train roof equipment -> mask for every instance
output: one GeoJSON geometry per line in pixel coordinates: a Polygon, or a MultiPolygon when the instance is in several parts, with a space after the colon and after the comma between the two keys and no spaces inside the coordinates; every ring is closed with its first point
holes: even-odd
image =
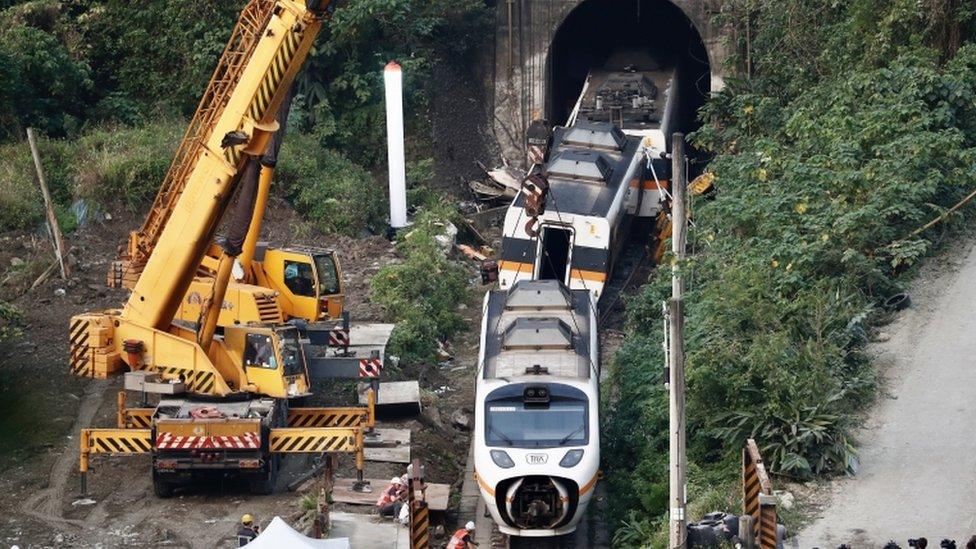
{"type": "Polygon", "coordinates": [[[589,298],[585,292],[572,292],[555,280],[521,280],[508,292],[490,292],[486,298],[485,319],[487,329],[484,342],[484,362],[483,375],[485,379],[530,376],[538,380],[543,376],[587,379],[591,374],[593,359],[589,342],[591,330],[589,298]]]}

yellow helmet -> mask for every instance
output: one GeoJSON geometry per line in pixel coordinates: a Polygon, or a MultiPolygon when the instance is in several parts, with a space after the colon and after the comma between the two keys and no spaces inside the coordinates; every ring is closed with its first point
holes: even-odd
{"type": "Polygon", "coordinates": [[[253,521],[253,518],[251,514],[244,514],[241,520],[242,524],[245,525],[251,525],[253,521]]]}

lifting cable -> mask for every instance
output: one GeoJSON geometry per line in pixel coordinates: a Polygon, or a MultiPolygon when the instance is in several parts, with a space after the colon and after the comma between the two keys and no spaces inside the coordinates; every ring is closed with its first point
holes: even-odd
{"type": "MultiPolygon", "coordinates": [[[[512,233],[508,235],[503,234],[503,239],[506,235],[510,238],[514,238],[524,213],[525,213],[524,208],[520,208],[518,217],[512,229],[512,233]]],[[[486,332],[485,336],[488,337],[489,333],[492,334],[496,333],[501,321],[502,314],[499,314],[494,327],[491,332],[486,332]]],[[[525,262],[521,261],[513,279],[513,287],[521,272],[525,262]]],[[[482,375],[487,359],[478,365],[477,376],[479,379],[482,375]]],[[[535,241],[536,237],[529,235],[529,241],[535,241]]],[[[535,167],[535,163],[530,170],[535,167]]]]}

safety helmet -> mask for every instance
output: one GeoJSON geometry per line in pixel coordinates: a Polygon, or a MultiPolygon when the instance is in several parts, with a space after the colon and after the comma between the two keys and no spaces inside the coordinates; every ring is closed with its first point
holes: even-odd
{"type": "Polygon", "coordinates": [[[475,523],[473,521],[469,521],[465,526],[465,529],[469,531],[474,531],[476,527],[475,523]]]}
{"type": "Polygon", "coordinates": [[[247,526],[252,524],[253,520],[253,518],[251,514],[244,514],[242,517],[241,521],[243,525],[247,526]]]}
{"type": "Polygon", "coordinates": [[[399,477],[393,477],[390,482],[392,484],[400,484],[401,482],[401,478],[399,477]]]}

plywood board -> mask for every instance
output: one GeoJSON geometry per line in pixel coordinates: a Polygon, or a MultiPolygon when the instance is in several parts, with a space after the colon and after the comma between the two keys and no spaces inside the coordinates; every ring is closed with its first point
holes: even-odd
{"type": "Polygon", "coordinates": [[[366,460],[407,464],[410,462],[411,447],[410,449],[411,435],[410,429],[396,429],[378,428],[374,431],[379,435],[378,439],[367,438],[364,454],[366,460]]]}
{"type": "MultiPolygon", "coordinates": [[[[357,492],[352,489],[356,479],[336,478],[331,496],[333,501],[349,504],[375,506],[376,501],[389,484],[389,479],[366,479],[370,482],[371,492],[357,492]]],[[[427,483],[426,498],[429,508],[433,511],[446,511],[449,502],[450,486],[446,484],[427,483]]]]}
{"type": "MultiPolygon", "coordinates": [[[[419,408],[420,402],[420,390],[418,381],[404,381],[400,382],[380,382],[376,406],[414,404],[419,408]]],[[[368,384],[362,384],[363,386],[359,394],[359,401],[361,405],[366,405],[366,389],[369,389],[368,384]]]]}
{"type": "Polygon", "coordinates": [[[357,514],[344,512],[332,511],[329,515],[331,527],[328,538],[348,538],[351,547],[358,549],[388,549],[392,547],[410,547],[410,533],[409,528],[398,524],[390,518],[383,518],[376,515],[357,514]]]}

